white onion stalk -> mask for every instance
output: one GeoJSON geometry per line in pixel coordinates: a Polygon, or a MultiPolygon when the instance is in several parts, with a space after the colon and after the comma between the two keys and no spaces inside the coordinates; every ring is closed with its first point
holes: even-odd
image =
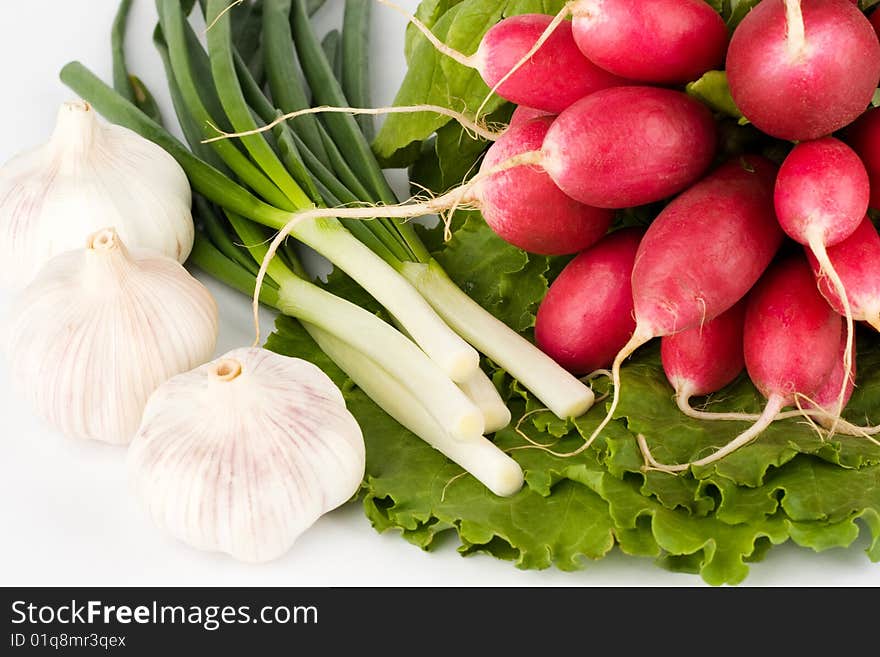
{"type": "Polygon", "coordinates": [[[160,147],[126,128],[101,122],[87,103],[79,101],[61,105],[54,133],[46,144],[15,157],[0,168],[0,285],[17,290],[29,283],[43,264],[59,253],[81,247],[88,235],[105,226],[114,226],[129,247],[150,248],[183,263],[192,249],[194,232],[191,210],[191,191],[186,175],[178,163],[160,147]]]}
{"type": "Polygon", "coordinates": [[[503,368],[528,389],[548,408],[561,419],[579,417],[591,407],[595,399],[591,389],[572,376],[548,356],[482,308],[453,283],[439,265],[433,262],[429,264],[404,263],[400,271],[428,301],[448,325],[472,345],[503,368]]]}
{"type": "Polygon", "coordinates": [[[172,376],[210,360],[216,344],[218,321],[216,304],[207,289],[174,260],[149,250],[128,250],[113,229],[104,229],[89,237],[87,248],[63,253],[49,261],[12,307],[6,329],[6,354],[11,366],[11,378],[39,414],[66,435],[118,444],[128,444],[137,429],[147,399],[156,387],[172,376]]]}
{"type": "Polygon", "coordinates": [[[346,406],[341,392],[321,370],[310,363],[257,348],[234,350],[217,360],[170,379],[151,395],[139,430],[128,452],[129,472],[136,494],[156,524],[193,548],[227,553],[242,561],[261,562],[276,559],[288,551],[297,538],[323,514],[343,504],[357,492],[365,471],[365,450],[361,430],[346,406]]]}
{"type": "Polygon", "coordinates": [[[379,365],[328,332],[308,324],[303,325],[321,348],[352,380],[368,396],[399,423],[470,473],[491,491],[500,496],[510,496],[520,490],[524,481],[522,469],[517,463],[489,440],[482,438],[465,441],[454,438],[438,423],[409,390],[379,365]]]}
{"type": "Polygon", "coordinates": [[[493,383],[483,371],[479,370],[476,375],[472,376],[466,381],[457,385],[482,412],[485,425],[484,430],[486,434],[494,433],[503,429],[508,426],[511,420],[511,412],[499,394],[493,383]]]}

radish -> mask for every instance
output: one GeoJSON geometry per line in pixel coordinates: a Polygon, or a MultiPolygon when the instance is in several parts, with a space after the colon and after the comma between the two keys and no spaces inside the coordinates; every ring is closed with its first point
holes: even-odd
{"type": "MultiPolygon", "coordinates": [[[[870,208],[880,209],[880,112],[875,107],[866,112],[854,123],[847,129],[845,138],[848,143],[860,157],[869,175],[871,186],[870,208]]],[[[880,12],[875,12],[875,15],[880,15],[880,12]]]]}
{"type": "MultiPolygon", "coordinates": [[[[594,244],[607,232],[613,217],[611,210],[591,207],[580,203],[564,194],[541,168],[524,166],[506,170],[479,182],[473,188],[474,199],[488,225],[504,240],[526,251],[547,255],[560,255],[578,252],[594,244]]],[[[542,117],[510,127],[489,149],[482,163],[481,171],[489,171],[515,156],[540,149],[546,135],[553,121],[553,117],[542,117]]]]}
{"type": "Polygon", "coordinates": [[[513,112],[509,121],[508,128],[512,128],[520,124],[539,118],[550,116],[555,116],[555,114],[523,105],[519,105],[513,112]]]}
{"type": "Polygon", "coordinates": [[[784,406],[794,404],[797,397],[812,398],[821,390],[838,363],[842,331],[841,319],[828,305],[819,293],[805,257],[797,255],[779,262],[768,271],[748,298],[744,329],[744,351],[746,367],[751,380],[768,401],[759,419],[748,429],[724,446],[709,455],[689,463],[673,465],[659,463],[652,458],[643,439],[639,444],[650,468],[670,472],[681,472],[692,466],[703,466],[715,462],[749,443],[768,427],[784,406]]]}
{"type": "Polygon", "coordinates": [[[612,88],[597,92],[579,101],[560,114],[550,128],[544,141],[542,165],[553,180],[567,195],[587,205],[606,208],[627,208],[660,200],[681,191],[698,179],[711,163],[716,147],[715,123],[710,112],[704,105],[680,92],[652,87],[631,86],[612,88]]]}
{"type": "Polygon", "coordinates": [[[880,80],[880,44],[876,33],[863,13],[849,0],[764,0],[747,15],[734,32],[726,59],[726,69],[733,99],[746,117],[762,131],[779,139],[806,140],[826,136],[854,121],[868,106],[880,80]]]}
{"type": "MultiPolygon", "coordinates": [[[[738,412],[709,412],[696,410],[688,404],[690,396],[708,394],[719,390],[734,380],[744,366],[743,341],[743,330],[745,303],[742,302],[703,327],[663,337],[661,341],[661,356],[666,377],[677,391],[676,400],[680,410],[687,416],[704,421],[757,421],[761,415],[738,412]]],[[[805,400],[804,408],[780,413],[773,419],[780,420],[806,416],[816,418],[825,425],[829,425],[828,418],[834,416],[827,410],[835,407],[843,381],[846,334],[842,331],[839,355],[840,361],[835,363],[833,370],[822,386],[810,400],[805,400]]],[[[848,402],[854,390],[855,364],[855,344],[851,352],[851,376],[846,385],[843,407],[848,402]]],[[[857,436],[862,430],[840,421],[839,432],[857,436]]]]}
{"type": "Polygon", "coordinates": [[[645,230],[638,228],[628,228],[613,232],[571,261],[552,284],[538,310],[535,328],[535,337],[538,347],[566,369],[575,374],[585,374],[610,365],[615,355],[630,338],[635,328],[631,287],[631,275],[636,252],[645,230]]]}
{"type": "Polygon", "coordinates": [[[617,354],[612,365],[613,399],[605,418],[575,454],[586,449],[612,419],[620,398],[620,369],[623,361],[639,347],[651,339],[698,327],[720,315],[742,299],[768,266],[782,241],[782,233],[774,217],[772,180],[775,172],[774,164],[758,156],[729,162],[671,202],[651,224],[640,244],[633,269],[632,284],[636,328],[631,339],[617,354]]]}
{"type": "Polygon", "coordinates": [[[689,404],[690,397],[707,395],[719,391],[733,381],[744,368],[743,339],[743,326],[745,314],[745,302],[739,303],[701,326],[661,337],[661,360],[666,377],[675,390],[677,406],[686,415],[699,419],[713,419],[713,413],[704,413],[693,409],[689,404]]]}
{"type": "Polygon", "coordinates": [[[629,83],[593,63],[582,54],[574,40],[571,23],[542,14],[522,14],[503,19],[489,30],[483,37],[477,51],[472,55],[465,55],[451,48],[438,39],[425,24],[390,0],[377,0],[381,3],[405,15],[412,24],[422,32],[439,51],[464,66],[478,71],[486,84],[506,100],[555,114],[560,112],[576,101],[598,90],[629,83]]]}
{"type": "MultiPolygon", "coordinates": [[[[853,319],[866,322],[880,332],[880,235],[870,220],[865,216],[854,232],[845,240],[827,249],[828,258],[843,284],[852,314],[853,319]]],[[[807,253],[814,272],[819,282],[820,291],[835,311],[843,315],[845,310],[842,300],[827,277],[821,275],[819,262],[813,254],[807,253]]]]}
{"type": "Polygon", "coordinates": [[[877,34],[880,36],[880,10],[874,10],[869,17],[869,21],[877,34]]]}
{"type": "MultiPolygon", "coordinates": [[[[849,372],[854,333],[852,312],[844,285],[828,256],[827,249],[849,237],[858,227],[867,212],[870,193],[869,178],[864,166],[856,153],[842,142],[829,137],[797,145],[784,161],[777,178],[774,196],[777,218],[784,231],[794,240],[807,246],[820,265],[820,275],[830,281],[841,303],[846,322],[846,344],[843,369],[849,372]]],[[[841,410],[845,393],[845,381],[839,393],[841,410]]]]}
{"type": "MultiPolygon", "coordinates": [[[[663,199],[680,191],[696,181],[711,163],[716,149],[715,121],[704,105],[680,92],[652,87],[617,87],[597,92],[577,102],[555,118],[540,118],[507,130],[494,144],[513,155],[503,160],[492,155],[493,164],[483,166],[479,174],[463,185],[433,199],[416,203],[307,210],[294,213],[275,241],[300,222],[322,217],[369,219],[376,217],[407,218],[445,212],[465,204],[481,207],[487,214],[525,212],[532,218],[541,209],[541,215],[562,216],[558,208],[549,207],[546,196],[533,195],[534,208],[524,208],[520,200],[531,193],[529,188],[517,189],[518,185],[538,185],[545,190],[543,177],[526,175],[530,166],[535,174],[545,172],[564,195],[552,195],[553,202],[567,204],[573,199],[593,208],[615,209],[631,207],[663,199]],[[533,150],[524,150],[521,141],[534,144],[533,150]],[[535,136],[545,130],[546,134],[540,144],[535,136]],[[502,175],[516,170],[515,177],[502,175]]],[[[246,136],[265,131],[267,126],[253,131],[225,134],[222,139],[246,136]]],[[[539,220],[530,219],[536,231],[540,226],[539,220]]],[[[502,218],[490,220],[501,227],[502,218]]],[[[769,162],[758,167],[766,171],[769,162]]],[[[328,109],[348,111],[345,107],[328,109]]],[[[315,108],[316,113],[329,108],[315,108]]]]}
{"type": "Polygon", "coordinates": [[[685,83],[696,79],[709,70],[721,67],[728,41],[727,27],[718,13],[702,0],[581,0],[571,3],[573,34],[578,47],[587,58],[604,69],[622,77],[640,81],[661,84],[685,83]]]}

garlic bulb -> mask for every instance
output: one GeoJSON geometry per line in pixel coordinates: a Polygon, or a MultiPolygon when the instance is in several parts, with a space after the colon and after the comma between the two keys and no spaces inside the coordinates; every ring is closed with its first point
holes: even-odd
{"type": "Polygon", "coordinates": [[[70,102],[60,108],[54,133],[46,144],[13,158],[0,169],[0,286],[17,289],[29,283],[42,265],[55,255],[82,246],[89,234],[105,226],[114,226],[129,247],[151,248],[182,263],[187,259],[193,244],[194,231],[191,209],[191,190],[185,174],[176,161],[160,147],[124,127],[99,122],[94,110],[85,102],[70,102]]]}
{"type": "Polygon", "coordinates": [[[320,369],[308,362],[257,348],[233,350],[221,358],[170,380],[154,391],[145,410],[142,424],[128,452],[129,468],[135,491],[155,522],[177,538],[198,549],[225,552],[242,561],[265,562],[283,555],[300,535],[323,514],[343,504],[356,493],[365,472],[365,449],[360,427],[346,408],[342,393],[320,369]]]}
{"type": "Polygon", "coordinates": [[[90,236],[87,248],[67,252],[51,259],[12,307],[6,329],[6,354],[11,366],[12,379],[41,415],[67,435],[121,444],[128,443],[135,434],[149,395],[165,380],[212,358],[218,331],[217,307],[209,292],[176,261],[151,251],[127,250],[113,229],[105,229],[90,236]]]}

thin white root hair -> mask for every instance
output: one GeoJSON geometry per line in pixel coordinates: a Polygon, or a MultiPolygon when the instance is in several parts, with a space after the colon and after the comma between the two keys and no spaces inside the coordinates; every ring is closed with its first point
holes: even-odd
{"type": "Polygon", "coordinates": [[[546,408],[538,408],[523,414],[517,422],[514,430],[520,437],[532,446],[550,451],[548,448],[550,447],[558,441],[558,439],[549,443],[539,443],[528,436],[522,429],[522,425],[525,421],[527,419],[539,413],[550,412],[550,409],[546,408]]]}
{"type": "Polygon", "coordinates": [[[572,12],[572,2],[568,2],[554,18],[529,51],[491,88],[489,93],[479,107],[476,114],[478,120],[486,105],[501,86],[521,68],[544,44],[560,25],[572,12]]]}
{"type": "MultiPolygon", "coordinates": [[[[691,396],[686,389],[676,393],[676,403],[679,410],[689,418],[706,421],[731,421],[754,422],[760,418],[762,414],[738,412],[716,412],[702,411],[694,408],[690,403],[691,396]]],[[[800,411],[784,411],[775,416],[774,421],[794,418],[806,415],[825,416],[827,412],[817,409],[804,409],[800,411]]]]}
{"type": "Polygon", "coordinates": [[[209,25],[207,25],[204,31],[205,35],[220,21],[222,17],[237,6],[243,3],[245,0],[235,0],[218,14],[209,25]]]}
{"type": "Polygon", "coordinates": [[[377,0],[378,3],[387,7],[397,12],[403,16],[423,34],[438,51],[454,60],[465,67],[475,69],[477,64],[475,55],[466,55],[452,48],[440,40],[424,23],[411,13],[396,3],[391,0],[377,0]]]}
{"type": "MultiPolygon", "coordinates": [[[[605,369],[598,369],[578,379],[582,382],[588,385],[592,388],[590,384],[593,380],[604,377],[611,379],[612,378],[612,374],[611,370],[605,369]]],[[[604,401],[611,395],[606,392],[594,400],[594,405],[604,401]]]]}
{"type": "Polygon", "coordinates": [[[667,464],[659,463],[652,455],[645,439],[640,435],[637,440],[645,462],[644,470],[655,470],[673,474],[684,472],[693,466],[704,466],[716,462],[751,442],[758,436],[774,421],[775,417],[783,407],[784,399],[778,395],[773,395],[768,401],[763,412],[758,420],[748,429],[719,449],[703,458],[683,464],[667,464]]]}
{"type": "Polygon", "coordinates": [[[264,126],[250,130],[239,132],[228,132],[224,131],[214,124],[208,123],[219,135],[205,139],[201,143],[208,144],[226,139],[239,138],[257,135],[271,130],[282,123],[302,116],[326,113],[340,113],[352,115],[374,115],[408,113],[429,112],[447,116],[455,120],[472,136],[477,137],[490,141],[495,141],[504,133],[505,127],[498,125],[491,126],[487,123],[471,119],[463,114],[442,106],[426,104],[409,106],[392,106],[376,108],[362,108],[322,106],[300,110],[282,115],[264,126]]]}
{"type": "MultiPolygon", "coordinates": [[[[513,157],[479,174],[463,185],[435,198],[423,202],[392,205],[366,205],[361,207],[313,208],[292,213],[289,220],[274,237],[263,259],[256,279],[252,303],[255,332],[254,346],[259,346],[261,339],[261,329],[259,315],[259,295],[271,262],[284,241],[296,228],[300,223],[325,218],[371,220],[377,217],[404,219],[409,219],[429,214],[439,214],[451,207],[456,207],[476,201],[471,192],[476,184],[485,179],[511,168],[540,164],[542,157],[541,151],[530,151],[513,157]]],[[[450,230],[447,222],[446,231],[450,230]]]]}
{"type": "Polygon", "coordinates": [[[448,489],[454,482],[469,474],[466,470],[449,479],[444,486],[441,493],[440,500],[441,504],[445,501],[445,497],[448,489]]]}
{"type": "Polygon", "coordinates": [[[814,420],[811,413],[807,413],[801,402],[802,399],[813,406],[814,409],[820,409],[819,405],[817,404],[807,396],[800,393],[795,393],[794,398],[795,405],[797,406],[798,411],[802,414],[806,421],[805,423],[814,431],[821,441],[825,441],[826,437],[825,433],[814,420]]]}
{"type": "Polygon", "coordinates": [[[844,370],[844,375],[838,397],[837,405],[834,411],[834,419],[829,430],[830,436],[833,436],[837,428],[843,409],[846,392],[852,376],[852,351],[854,335],[854,326],[852,310],[846,290],[827,253],[827,249],[821,239],[814,235],[809,238],[809,245],[820,265],[820,275],[827,276],[834,288],[843,306],[847,332],[843,358],[844,370]]]}

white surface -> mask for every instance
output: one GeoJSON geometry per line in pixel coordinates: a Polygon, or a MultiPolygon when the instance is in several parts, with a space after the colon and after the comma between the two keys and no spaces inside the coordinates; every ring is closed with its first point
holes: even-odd
{"type": "MultiPolygon", "coordinates": [[[[304,535],[284,559],[264,566],[242,565],[224,556],[197,552],[159,533],[147,520],[128,493],[123,450],[71,441],[46,428],[17,398],[6,369],[0,365],[0,534],[0,585],[90,585],[375,586],[398,585],[530,586],[701,585],[699,577],[664,572],[647,560],[626,557],[617,552],[577,573],[517,571],[511,564],[483,556],[460,558],[449,542],[433,553],[424,553],[392,533],[377,535],[355,503],[324,517],[304,535]]],[[[72,96],[56,77],[62,65],[73,58],[81,60],[106,80],[110,79],[109,29],[117,0],[43,0],[39,2],[0,1],[0,24],[6,28],[0,46],[4,101],[0,106],[0,161],[47,138],[59,103],[72,96]]],[[[863,539],[850,549],[817,554],[788,545],[771,550],[766,560],[752,566],[747,585],[880,585],[880,566],[871,564],[862,551],[868,543],[863,539]]],[[[400,17],[378,6],[375,11],[373,64],[374,104],[390,104],[404,72],[402,53],[404,23],[400,17]]],[[[150,41],[156,14],[152,0],[136,0],[130,26],[129,65],[159,97],[167,118],[172,116],[160,63],[150,41]]],[[[248,302],[240,295],[206,280],[218,300],[222,318],[218,353],[252,342],[248,302]]],[[[320,18],[328,26],[340,23],[342,0],[330,0],[320,18]]],[[[1,295],[0,310],[8,308],[8,296],[1,295]]],[[[399,0],[412,8],[417,0],[399,0]]],[[[263,327],[272,325],[268,314],[263,327]]]]}

